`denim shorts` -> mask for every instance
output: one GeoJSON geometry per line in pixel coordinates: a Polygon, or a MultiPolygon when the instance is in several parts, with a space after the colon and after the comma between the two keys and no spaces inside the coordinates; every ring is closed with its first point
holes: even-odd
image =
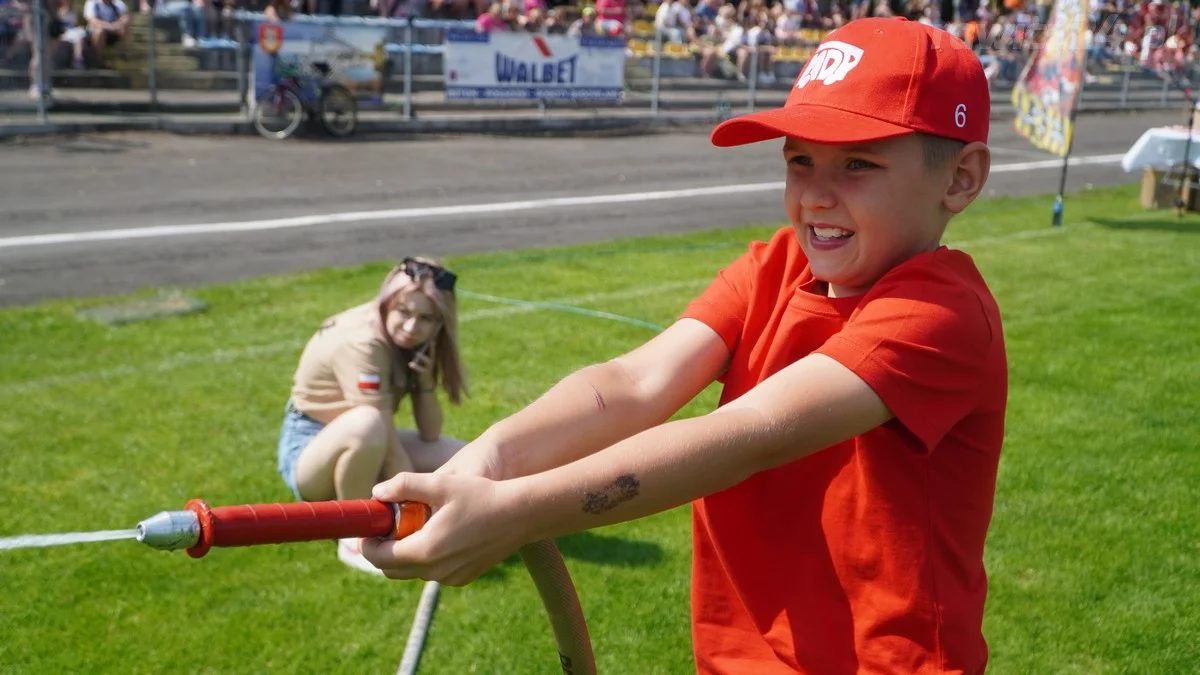
{"type": "Polygon", "coordinates": [[[286,407],[277,449],[277,469],[282,479],[298,500],[303,500],[297,485],[296,468],[299,456],[325,426],[321,423],[295,409],[290,400],[286,407]]]}

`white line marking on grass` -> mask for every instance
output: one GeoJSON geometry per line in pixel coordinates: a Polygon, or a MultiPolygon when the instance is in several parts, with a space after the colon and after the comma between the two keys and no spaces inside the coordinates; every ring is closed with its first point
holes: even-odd
{"type": "MultiPolygon", "coordinates": [[[[34,246],[44,246],[106,240],[123,240],[314,227],[339,223],[480,215],[568,207],[634,203],[775,191],[783,189],[784,182],[770,182],[618,194],[548,198],[503,202],[351,212],[248,221],[174,225],[0,237],[0,249],[34,246]]],[[[1062,166],[1061,158],[993,165],[990,172],[994,174],[1057,168],[1062,166]]],[[[1071,157],[1068,165],[1118,164],[1124,154],[1071,157]]]]}
{"type": "Polygon", "coordinates": [[[515,305],[504,307],[466,312],[460,319],[460,323],[487,318],[502,317],[531,312],[546,308],[551,305],[576,305],[599,301],[636,298],[655,295],[665,292],[690,288],[705,284],[712,280],[706,278],[702,280],[688,280],[634,288],[624,290],[580,295],[566,298],[537,301],[503,298],[463,290],[460,295],[487,301],[515,305]]]}
{"type": "Polygon", "coordinates": [[[463,291],[463,297],[469,297],[531,310],[542,309],[576,314],[589,317],[605,319],[658,331],[662,331],[663,327],[632,317],[558,303],[540,302],[523,300],[463,291]]]}
{"type": "MultiPolygon", "coordinates": [[[[160,373],[195,364],[225,363],[243,358],[272,356],[285,351],[298,350],[306,343],[303,339],[278,342],[198,354],[179,354],[149,365],[135,366],[123,366],[103,370],[48,377],[0,386],[0,395],[29,393],[40,389],[61,385],[74,385],[87,380],[103,380],[150,373],[160,373]]],[[[500,318],[543,310],[589,313],[593,311],[570,306],[599,301],[631,299],[706,285],[712,280],[705,278],[693,280],[673,282],[618,291],[571,296],[542,302],[518,300],[470,293],[470,296],[486,301],[510,303],[522,303],[503,307],[464,312],[458,321],[463,324],[478,320],[500,318]]],[[[604,318],[614,319],[620,315],[596,312],[604,318]]],[[[642,322],[629,317],[620,317],[628,322],[642,322]]],[[[465,297],[470,292],[464,291],[459,293],[465,297]]]]}

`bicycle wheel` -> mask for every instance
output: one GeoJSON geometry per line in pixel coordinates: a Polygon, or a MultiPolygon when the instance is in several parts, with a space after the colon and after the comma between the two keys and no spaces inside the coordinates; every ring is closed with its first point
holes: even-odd
{"type": "Polygon", "coordinates": [[[321,122],[327,132],[336,137],[346,137],[353,133],[357,126],[357,101],[348,89],[339,85],[327,86],[323,91],[320,103],[321,122]]]}
{"type": "Polygon", "coordinates": [[[256,104],[254,112],[254,125],[259,134],[266,138],[282,140],[291,136],[301,124],[304,112],[302,103],[297,95],[289,89],[272,86],[256,104]]]}

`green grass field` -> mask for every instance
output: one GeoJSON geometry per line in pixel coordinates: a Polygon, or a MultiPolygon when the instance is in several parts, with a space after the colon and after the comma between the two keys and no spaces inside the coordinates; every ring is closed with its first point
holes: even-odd
{"type": "MultiPolygon", "coordinates": [[[[985,628],[995,673],[1182,673],[1200,663],[1200,510],[1195,499],[1200,482],[1200,218],[1140,210],[1135,186],[1070,196],[1065,228],[1049,227],[1049,199],[994,199],[979,203],[952,225],[946,242],[972,252],[993,287],[1005,318],[1012,382],[1007,438],[987,556],[991,587],[985,628]]],[[[76,310],[114,299],[52,303],[0,313],[0,536],[131,528],[139,520],[197,497],[215,505],[289,500],[275,472],[275,441],[295,361],[304,342],[324,316],[371,296],[387,267],[381,264],[215,286],[194,291],[210,306],[204,313],[113,327],[80,319],[76,310]]],[[[215,550],[200,561],[128,541],[0,552],[0,673],[395,673],[422,586],[420,582],[391,582],[352,571],[337,562],[330,542],[215,550]]],[[[576,368],[621,353],[668,324],[716,271],[774,226],[625,241],[597,246],[450,259],[460,276],[462,332],[474,393],[462,409],[447,409],[447,432],[469,439],[576,368]],[[474,294],[589,308],[636,321],[584,315],[559,307],[502,304],[474,294]]],[[[687,507],[636,522],[567,537],[558,542],[581,594],[601,673],[684,673],[692,671],[688,618],[690,535],[687,507]]],[[[423,673],[557,673],[552,637],[529,577],[515,556],[465,589],[444,588],[422,661],[423,673]]],[[[714,387],[680,413],[703,414],[717,401],[714,387]]]]}

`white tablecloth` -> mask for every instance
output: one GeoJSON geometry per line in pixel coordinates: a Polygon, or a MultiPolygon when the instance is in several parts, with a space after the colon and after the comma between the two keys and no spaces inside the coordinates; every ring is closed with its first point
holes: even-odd
{"type": "MultiPolygon", "coordinates": [[[[1147,167],[1165,170],[1180,164],[1183,160],[1188,135],[1186,126],[1174,126],[1148,129],[1122,158],[1121,165],[1126,172],[1141,171],[1147,167]]],[[[1192,165],[1200,168],[1200,128],[1195,128],[1192,133],[1191,146],[1188,154],[1192,165]]]]}

